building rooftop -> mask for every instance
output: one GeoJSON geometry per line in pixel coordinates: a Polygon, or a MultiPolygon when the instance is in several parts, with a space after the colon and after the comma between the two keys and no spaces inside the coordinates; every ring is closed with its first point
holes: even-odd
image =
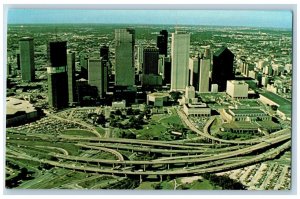
{"type": "Polygon", "coordinates": [[[148,94],[149,96],[158,97],[167,97],[170,95],[167,93],[162,93],[154,92],[156,93],[152,93],[148,94]]]}
{"type": "Polygon", "coordinates": [[[258,129],[259,125],[254,123],[243,121],[239,122],[224,123],[222,126],[223,128],[230,129],[239,130],[243,129],[243,130],[247,129],[252,130],[258,129]]]}
{"type": "Polygon", "coordinates": [[[25,113],[35,112],[36,110],[34,106],[27,101],[18,99],[16,98],[9,97],[7,98],[6,99],[6,115],[13,115],[18,112],[27,112],[25,113]]]}
{"type": "Polygon", "coordinates": [[[222,47],[214,53],[214,56],[218,56],[217,57],[221,55],[222,54],[224,53],[222,52],[226,52],[226,51],[233,55],[233,53],[225,46],[222,47]]]}
{"type": "Polygon", "coordinates": [[[20,41],[29,41],[34,39],[31,37],[24,37],[19,40],[20,41]]]}
{"type": "Polygon", "coordinates": [[[265,112],[259,109],[230,109],[230,110],[234,115],[243,114],[265,114],[265,112]]]}
{"type": "MultiPolygon", "coordinates": [[[[291,101],[288,100],[274,93],[267,91],[266,92],[259,94],[271,100],[280,106],[290,105],[291,106],[291,101]]],[[[291,107],[289,108],[291,109],[291,107]]]]}

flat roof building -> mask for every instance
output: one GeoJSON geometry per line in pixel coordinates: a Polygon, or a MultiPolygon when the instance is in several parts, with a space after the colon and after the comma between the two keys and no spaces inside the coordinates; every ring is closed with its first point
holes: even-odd
{"type": "Polygon", "coordinates": [[[228,82],[227,80],[226,93],[233,98],[247,98],[248,96],[248,91],[249,85],[243,81],[229,80],[228,82]]]}
{"type": "Polygon", "coordinates": [[[158,107],[162,107],[163,106],[165,102],[167,102],[169,98],[169,94],[167,93],[159,93],[155,92],[157,93],[151,93],[147,95],[147,105],[153,105],[158,107]]]}
{"type": "Polygon", "coordinates": [[[183,105],[183,109],[184,113],[188,116],[210,116],[211,114],[211,108],[209,108],[205,103],[197,102],[199,103],[191,104],[192,103],[185,104],[183,105]]]}
{"type": "Polygon", "coordinates": [[[20,124],[25,122],[25,123],[35,119],[38,117],[38,113],[34,106],[27,101],[18,99],[17,98],[7,97],[6,100],[6,125],[8,126],[20,124]]]}

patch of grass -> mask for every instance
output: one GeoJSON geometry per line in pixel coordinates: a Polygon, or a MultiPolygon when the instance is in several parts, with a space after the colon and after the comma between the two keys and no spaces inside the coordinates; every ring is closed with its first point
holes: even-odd
{"type": "Polygon", "coordinates": [[[218,190],[222,189],[220,187],[216,187],[211,184],[210,181],[206,180],[196,180],[198,181],[194,181],[190,186],[189,189],[194,190],[218,190]]]}
{"type": "Polygon", "coordinates": [[[157,182],[143,182],[135,189],[142,190],[155,190],[156,185],[160,183],[157,182]]]}
{"type": "MultiPolygon", "coordinates": [[[[65,135],[73,135],[87,137],[96,137],[96,135],[91,132],[87,130],[77,129],[67,129],[61,132],[61,133],[65,135]]],[[[97,131],[99,132],[98,129],[97,131]]]]}

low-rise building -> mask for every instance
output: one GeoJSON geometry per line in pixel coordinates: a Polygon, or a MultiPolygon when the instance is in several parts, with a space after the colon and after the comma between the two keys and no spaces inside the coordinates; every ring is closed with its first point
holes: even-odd
{"type": "Polygon", "coordinates": [[[112,102],[112,108],[117,109],[124,109],[126,106],[126,101],[124,100],[120,101],[118,101],[112,102]]]}
{"type": "Polygon", "coordinates": [[[247,98],[248,96],[248,91],[249,85],[243,81],[230,80],[228,81],[227,82],[226,93],[233,98],[247,98]]]}
{"type": "Polygon", "coordinates": [[[156,93],[151,93],[147,95],[147,105],[151,105],[159,107],[161,107],[167,102],[169,98],[169,94],[167,93],[162,93],[154,92],[156,93]]]}
{"type": "Polygon", "coordinates": [[[228,120],[231,121],[268,121],[272,119],[272,117],[263,111],[259,109],[228,109],[223,112],[223,113],[228,120]]]}
{"type": "Polygon", "coordinates": [[[210,116],[211,114],[211,108],[208,107],[207,104],[199,102],[198,103],[192,104],[191,103],[185,104],[183,105],[183,109],[184,113],[188,116],[210,116]]]}
{"type": "Polygon", "coordinates": [[[9,126],[15,125],[23,123],[29,122],[36,119],[38,117],[38,113],[35,107],[27,101],[18,99],[17,98],[7,97],[6,100],[6,125],[9,126]]]}

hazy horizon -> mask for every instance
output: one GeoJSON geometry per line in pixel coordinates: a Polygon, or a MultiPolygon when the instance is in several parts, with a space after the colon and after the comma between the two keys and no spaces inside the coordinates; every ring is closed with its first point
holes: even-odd
{"type": "Polygon", "coordinates": [[[244,27],[269,28],[292,29],[292,12],[287,10],[283,11],[241,10],[83,10],[39,9],[8,9],[7,23],[10,25],[41,24],[114,24],[116,25],[121,24],[148,25],[189,25],[193,26],[197,25],[201,26],[244,27]]]}

